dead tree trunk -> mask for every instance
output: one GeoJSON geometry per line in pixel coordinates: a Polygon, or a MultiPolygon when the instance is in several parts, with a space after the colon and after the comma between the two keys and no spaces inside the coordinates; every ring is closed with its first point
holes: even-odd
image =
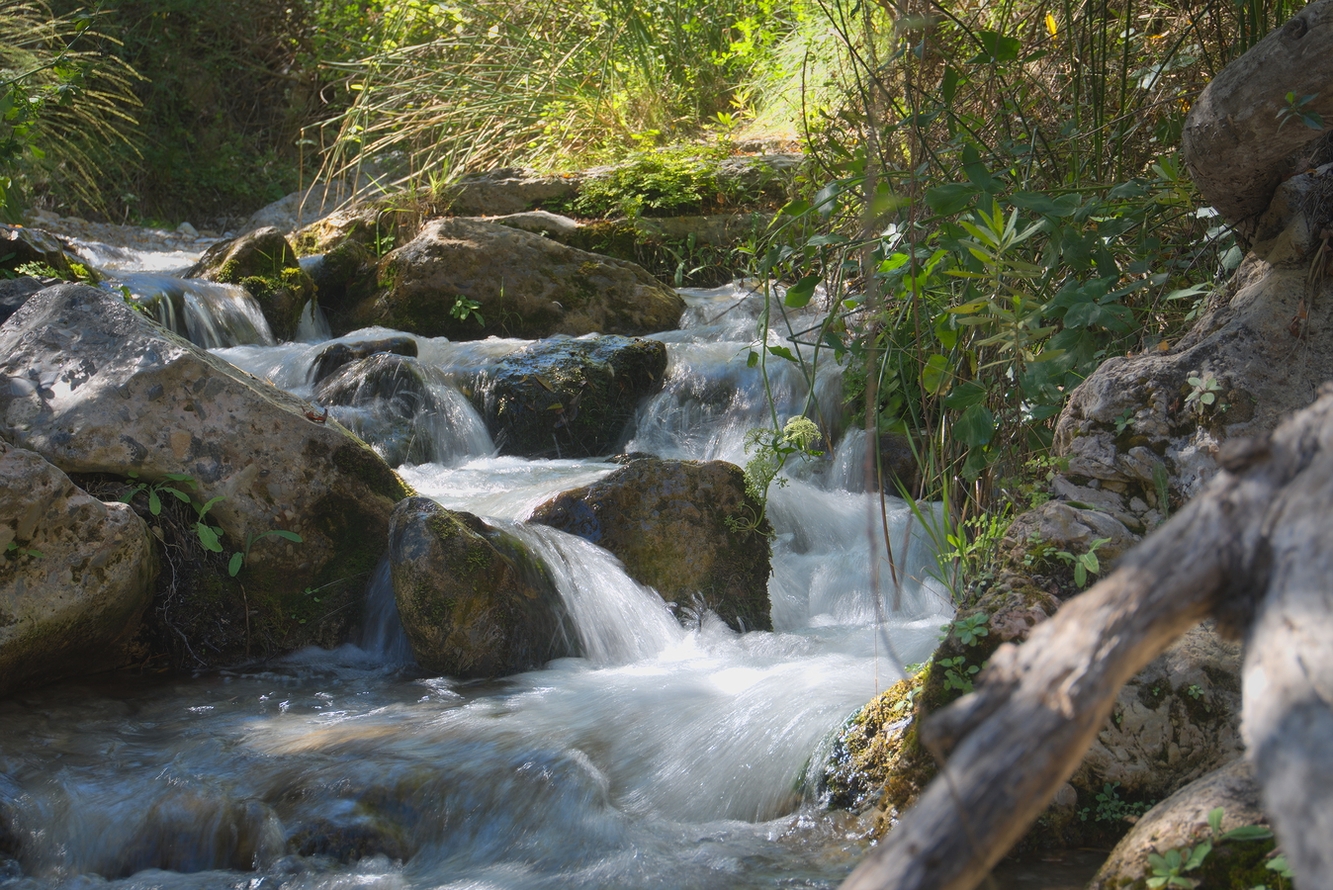
{"type": "Polygon", "coordinates": [[[1268,207],[1277,185],[1295,171],[1296,154],[1321,135],[1290,113],[1287,95],[1316,97],[1300,109],[1319,113],[1330,127],[1333,120],[1333,0],[1316,0],[1224,69],[1202,92],[1188,114],[1182,135],[1182,151],[1192,180],[1209,203],[1247,239],[1252,236],[1255,221],[1268,207]]]}
{"type": "Polygon", "coordinates": [[[1119,569],[1037,628],[1024,646],[998,649],[978,688],[927,722],[922,740],[949,760],[915,806],[842,885],[849,890],[965,890],[975,887],[1039,814],[1076,767],[1109,713],[1120,685],[1208,612],[1235,622],[1260,603],[1245,669],[1245,721],[1267,808],[1302,887],[1333,887],[1333,693],[1333,591],[1330,586],[1333,527],[1326,519],[1333,496],[1333,390],[1320,400],[1279,427],[1268,442],[1235,441],[1222,454],[1223,473],[1191,504],[1126,557],[1119,569]]]}

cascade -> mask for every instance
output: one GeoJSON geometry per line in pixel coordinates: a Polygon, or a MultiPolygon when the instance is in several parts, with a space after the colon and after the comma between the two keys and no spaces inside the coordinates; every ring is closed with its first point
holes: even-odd
{"type": "MultiPolygon", "coordinates": [[[[773,527],[772,632],[735,633],[711,613],[669,608],[654,591],[630,580],[614,557],[587,541],[523,521],[543,500],[611,474],[618,465],[597,459],[533,460],[499,455],[468,398],[498,359],[527,344],[494,338],[469,344],[416,337],[426,391],[389,417],[375,398],[329,409],[386,454],[399,421],[430,448],[408,452],[399,473],[420,493],[504,527],[543,561],[562,594],[585,654],[504,680],[463,682],[416,669],[397,616],[387,562],[368,581],[364,627],[356,644],[197,677],[69,684],[0,703],[0,823],[25,840],[16,873],[0,873],[0,886],[34,890],[79,879],[128,888],[566,888],[835,886],[862,850],[869,823],[821,809],[817,782],[834,730],[909,663],[925,660],[952,608],[935,578],[930,518],[889,499],[893,568],[876,527],[879,500],[860,492],[830,458],[790,468],[791,482],[770,492],[768,515],[773,527]],[[872,586],[873,561],[880,562],[881,589],[872,586]]],[[[667,333],[668,371],[664,389],[642,405],[623,447],[673,458],[746,462],[746,431],[770,423],[770,395],[780,420],[803,411],[836,420],[838,372],[831,362],[810,381],[788,363],[769,357],[767,381],[748,361],[763,298],[738,285],[684,293],[689,308],[682,330],[667,333]]],[[[156,306],[185,306],[186,317],[168,319],[227,360],[304,398],[315,397],[309,371],[325,347],[400,334],[375,328],[328,341],[312,317],[303,342],[275,344],[257,324],[252,338],[231,323],[190,328],[190,305],[217,320],[225,310],[190,282],[123,274],[133,293],[165,295],[156,306]]]]}

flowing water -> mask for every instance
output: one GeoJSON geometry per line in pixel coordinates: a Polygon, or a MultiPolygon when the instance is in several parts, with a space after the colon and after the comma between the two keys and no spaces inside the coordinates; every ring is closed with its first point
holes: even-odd
{"type": "MultiPolygon", "coordinates": [[[[770,590],[775,631],[738,634],[692,603],[670,604],[630,579],[610,554],[576,537],[522,522],[545,498],[612,473],[613,462],[499,457],[465,393],[484,385],[488,367],[524,342],[494,339],[467,344],[417,338],[427,388],[407,419],[366,404],[330,410],[385,454],[416,455],[399,472],[421,493],[509,528],[543,559],[560,587],[586,655],[502,680],[475,683],[425,675],[412,664],[383,566],[369,584],[363,634],[336,651],[308,650],[264,666],[168,680],[116,676],[45,689],[0,703],[0,886],[167,888],[771,888],[836,886],[865,851],[867,824],[820,806],[818,779],[835,731],[856,709],[928,655],[949,612],[922,522],[894,500],[888,512],[897,564],[888,566],[877,498],[858,492],[854,435],[826,458],[792,467],[788,484],[771,490],[769,513],[775,532],[770,590]],[[5,859],[4,821],[20,839],[18,859],[5,859]]],[[[803,411],[836,422],[838,371],[830,366],[811,384],[784,361],[770,359],[768,384],[748,360],[762,298],[740,286],[684,293],[690,307],[682,330],[663,334],[670,362],[663,391],[642,404],[623,448],[675,458],[745,460],[745,432],[771,423],[770,394],[780,420],[803,411]]],[[[311,367],[325,342],[279,344],[239,324],[184,329],[228,360],[306,398],[312,397],[311,367]]],[[[243,295],[228,293],[239,305],[222,312],[196,299],[210,319],[252,317],[243,295]]],[[[370,329],[341,339],[351,343],[395,333],[370,329]]],[[[198,293],[196,285],[158,282],[157,290],[198,293]]],[[[131,291],[147,293],[151,281],[128,278],[131,291]]],[[[312,316],[305,335],[321,337],[312,316]]]]}

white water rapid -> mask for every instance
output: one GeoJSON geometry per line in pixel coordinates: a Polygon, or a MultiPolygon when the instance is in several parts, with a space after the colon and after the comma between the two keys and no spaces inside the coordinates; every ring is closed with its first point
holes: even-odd
{"type": "MultiPolygon", "coordinates": [[[[423,675],[411,662],[384,567],[369,582],[363,635],[335,651],[307,650],[267,666],[168,679],[113,677],[47,688],[0,703],[0,816],[23,841],[19,860],[0,858],[3,890],[112,887],[140,890],[316,890],[538,890],[542,888],[820,888],[836,886],[866,850],[866,822],[821,807],[817,785],[836,730],[859,706],[902,676],[902,665],[926,659],[951,611],[920,521],[894,499],[889,510],[896,566],[888,567],[877,497],[863,494],[832,458],[790,468],[788,484],[771,489],[773,632],[736,633],[689,603],[668,604],[629,578],[610,554],[576,537],[522,522],[544,499],[615,471],[613,462],[497,457],[482,421],[464,396],[496,359],[526,344],[511,339],[458,343],[415,337],[430,389],[406,422],[361,406],[332,410],[379,449],[424,456],[399,471],[420,493],[507,527],[542,558],[561,589],[586,656],[497,681],[473,682],[423,675]]],[[[661,335],[670,355],[665,389],[642,405],[623,448],[671,458],[745,460],[745,431],[772,423],[763,378],[747,361],[762,300],[739,285],[684,294],[690,307],[682,330],[661,335]]],[[[202,342],[241,367],[309,399],[311,365],[326,342],[274,344],[256,325],[256,336],[202,342]]],[[[769,359],[769,387],[780,420],[805,410],[835,420],[839,379],[830,362],[807,409],[807,383],[785,361],[769,359]]],[[[398,333],[372,329],[340,338],[350,344],[398,333]]],[[[231,317],[200,299],[210,318],[231,317]]],[[[306,335],[320,336],[313,316],[306,335]]]]}

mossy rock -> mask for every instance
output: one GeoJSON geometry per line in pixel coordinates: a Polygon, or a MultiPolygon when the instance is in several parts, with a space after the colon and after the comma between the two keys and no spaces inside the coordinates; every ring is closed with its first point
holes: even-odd
{"type": "Polygon", "coordinates": [[[332,329],[342,331],[347,329],[346,318],[356,304],[370,296],[374,292],[377,281],[377,257],[363,244],[350,238],[345,238],[322,255],[311,270],[311,277],[317,289],[319,304],[332,329]]]}
{"type": "Polygon", "coordinates": [[[652,340],[607,336],[593,339],[549,339],[532,345],[501,359],[478,395],[479,409],[485,415],[500,453],[531,457],[590,457],[610,454],[620,442],[641,400],[660,389],[668,363],[665,344],[652,340]]]}
{"type": "Polygon", "coordinates": [[[392,581],[400,616],[417,662],[426,670],[463,678],[499,677],[540,666],[551,659],[579,654],[575,635],[563,602],[546,568],[516,540],[471,514],[451,511],[426,498],[413,498],[404,501],[394,510],[390,530],[390,560],[392,581]]]}
{"type": "Polygon", "coordinates": [[[244,287],[257,302],[275,337],[282,341],[294,338],[306,303],[315,300],[316,288],[314,282],[301,268],[295,253],[280,230],[268,226],[213,245],[185,275],[244,287]]]}
{"type": "Polygon", "coordinates": [[[666,599],[694,609],[710,608],[736,630],[771,630],[772,624],[767,586],[771,569],[770,530],[765,519],[756,527],[760,506],[746,491],[743,471],[729,463],[638,459],[588,487],[565,492],[537,508],[530,519],[580,536],[616,554],[632,578],[657,590],[666,599]]]}

